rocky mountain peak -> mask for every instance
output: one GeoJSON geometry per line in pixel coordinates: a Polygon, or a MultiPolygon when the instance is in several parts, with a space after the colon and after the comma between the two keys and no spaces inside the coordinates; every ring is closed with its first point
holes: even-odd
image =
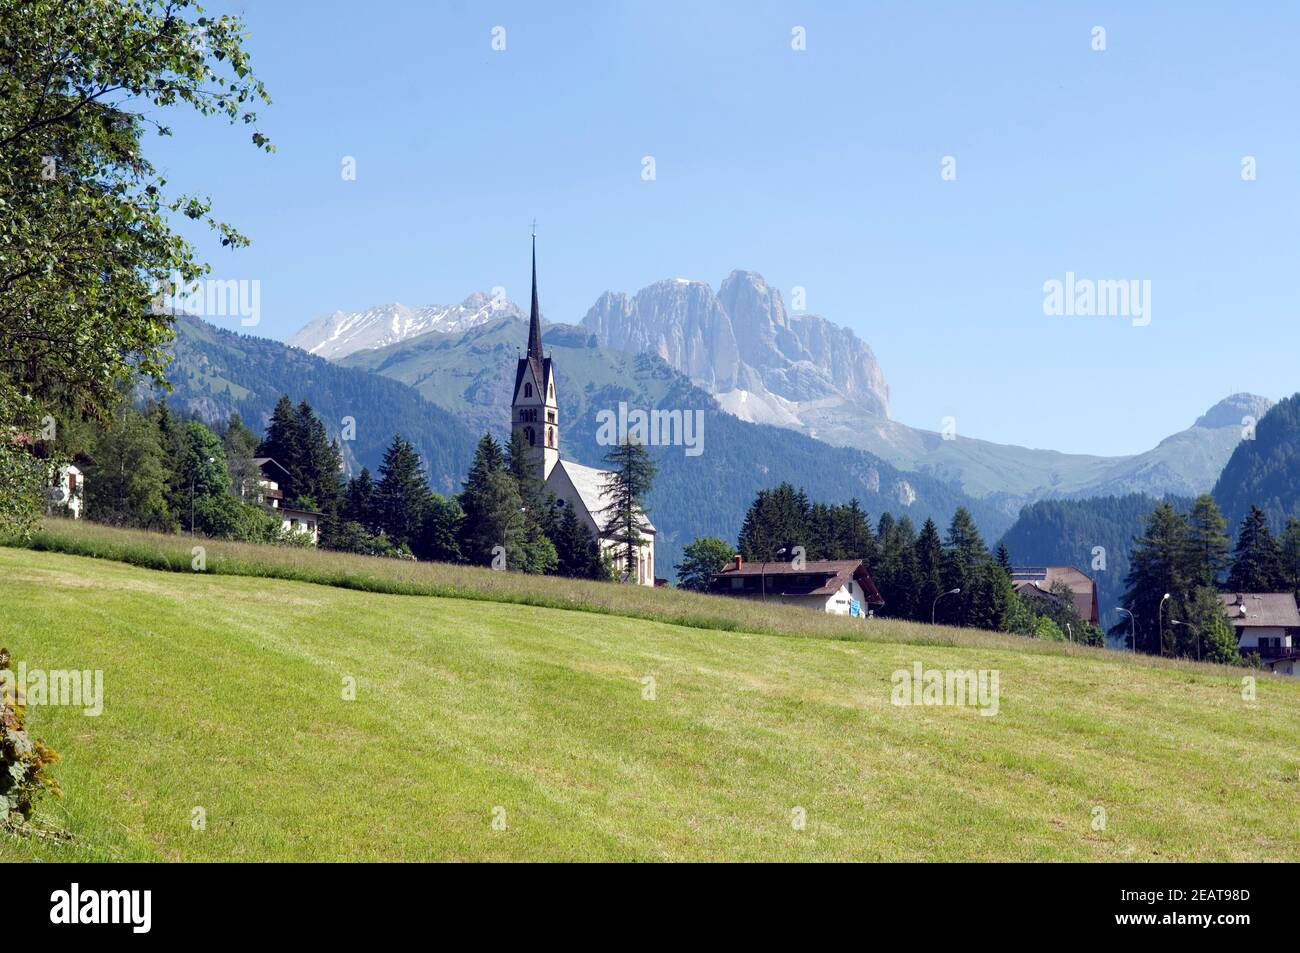
{"type": "Polygon", "coordinates": [[[1217,403],[1198,419],[1193,426],[1210,429],[1224,427],[1242,427],[1244,418],[1252,418],[1257,421],[1263,417],[1273,405],[1273,401],[1268,398],[1247,393],[1236,393],[1217,403]]]}

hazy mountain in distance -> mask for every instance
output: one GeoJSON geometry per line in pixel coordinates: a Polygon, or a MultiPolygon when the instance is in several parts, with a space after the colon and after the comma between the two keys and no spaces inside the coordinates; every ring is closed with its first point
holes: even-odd
{"type": "MultiPolygon", "coordinates": [[[[797,418],[799,406],[808,403],[841,403],[863,412],[889,417],[889,390],[873,351],[851,331],[816,315],[788,313],[780,291],[769,286],[757,273],[736,270],[722,284],[716,295],[707,283],[681,278],[660,281],[632,295],[604,292],[582,320],[582,326],[596,335],[601,344],[620,350],[654,354],[717,397],[723,407],[752,398],[797,418]]],[[[789,425],[785,419],[770,419],[771,414],[756,413],[741,419],[789,425]]]]}
{"type": "MultiPolygon", "coordinates": [[[[922,474],[906,473],[869,453],[830,445],[787,429],[746,422],[720,410],[712,396],[655,355],[630,353],[602,346],[586,327],[547,325],[542,340],[557,369],[561,455],[588,465],[600,465],[608,449],[597,444],[597,413],[602,410],[616,411],[621,401],[633,408],[677,409],[704,414],[702,453],[688,457],[682,447],[650,447],[659,469],[649,504],[652,519],[660,531],[658,573],[669,576],[685,545],[697,535],[714,534],[733,541],[757,490],[788,480],[817,500],[842,503],[856,497],[875,519],[885,510],[910,517],[918,526],[927,516],[946,526],[957,506],[968,506],[988,539],[995,539],[1014,519],[991,501],[974,500],[949,483],[922,474]]],[[[345,367],[371,370],[411,386],[425,399],[476,430],[490,430],[503,438],[509,425],[514,365],[527,337],[527,325],[522,322],[501,319],[457,333],[431,333],[379,349],[356,352],[342,362],[345,367]]]]}
{"type": "Polygon", "coordinates": [[[476,292],[457,305],[433,305],[415,308],[396,303],[383,305],[356,312],[337,311],[313,320],[293,334],[286,343],[327,359],[337,360],[357,351],[382,347],[432,331],[457,332],[500,317],[525,318],[523,312],[510,300],[476,292]]]}

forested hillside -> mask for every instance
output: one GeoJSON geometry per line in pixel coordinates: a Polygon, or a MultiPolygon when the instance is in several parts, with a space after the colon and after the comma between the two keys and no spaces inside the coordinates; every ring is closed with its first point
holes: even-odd
{"type": "MultiPolygon", "coordinates": [[[[550,325],[543,341],[555,363],[560,411],[560,445],[562,456],[599,467],[608,449],[597,442],[597,414],[626,402],[629,408],[699,410],[704,414],[702,453],[690,457],[682,446],[649,447],[659,470],[649,502],[651,518],[658,529],[657,574],[670,578],[684,546],[698,535],[715,535],[734,542],[749,504],[758,491],[786,481],[827,503],[857,500],[875,519],[884,511],[910,515],[918,525],[930,516],[945,526],[959,506],[967,506],[987,538],[996,538],[1013,520],[992,501],[971,499],[954,485],[931,476],[904,472],[865,451],[833,446],[789,429],[746,422],[720,410],[713,397],[653,355],[634,355],[596,345],[592,335],[572,326],[550,325]]],[[[509,421],[514,364],[528,331],[524,322],[502,319],[456,334],[432,333],[380,349],[355,353],[343,361],[346,366],[371,369],[415,387],[424,396],[478,426],[504,437],[509,421]]]]}
{"type": "MultiPolygon", "coordinates": [[[[1142,533],[1142,521],[1160,501],[1142,493],[1077,500],[1044,500],[1025,506],[1016,522],[1001,538],[1016,565],[1074,565],[1096,579],[1103,628],[1109,628],[1121,618],[1115,609],[1125,588],[1124,579],[1129,570],[1133,540],[1142,533]],[[1105,568],[1094,568],[1094,550],[1097,546],[1104,548],[1105,568]]],[[[1168,498],[1180,511],[1190,506],[1191,500],[1183,498],[1168,498]]]]}
{"type": "Polygon", "coordinates": [[[1237,447],[1222,472],[1213,493],[1235,533],[1254,504],[1264,511],[1274,532],[1280,531],[1288,516],[1300,516],[1300,393],[1280,401],[1258,421],[1254,439],[1243,440],[1237,447]]]}
{"type": "Polygon", "coordinates": [[[287,394],[295,403],[306,399],[322,420],[331,438],[339,438],[349,416],[355,423],[354,439],[340,440],[340,448],[349,473],[367,467],[376,472],[393,435],[398,432],[411,441],[426,464],[430,487],[443,494],[460,490],[478,435],[459,418],[432,405],[404,384],[362,370],[344,367],[276,341],[237,334],[183,315],[177,319],[177,337],[173,346],[174,360],[166,372],[173,389],[170,401],[174,406],[193,411],[208,423],[224,422],[234,410],[256,431],[262,431],[279,396],[287,394]]]}

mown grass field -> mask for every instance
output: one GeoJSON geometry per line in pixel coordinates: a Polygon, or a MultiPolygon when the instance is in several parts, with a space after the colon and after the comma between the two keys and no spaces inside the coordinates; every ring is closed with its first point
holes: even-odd
{"type": "Polygon", "coordinates": [[[72,832],[72,845],[0,837],[0,860],[604,860],[958,860],[1300,860],[1300,683],[1260,676],[1255,702],[1242,700],[1241,671],[1139,663],[1128,658],[988,641],[945,630],[934,645],[906,642],[913,628],[875,622],[866,641],[724,632],[620,616],[472,599],[383,594],[266,578],[154,571],[101,559],[0,547],[0,642],[31,667],[103,669],[106,701],[98,719],[61,707],[30,707],[30,728],[64,755],[55,769],[67,795],[46,803],[42,820],[72,832]],[[898,707],[891,704],[891,673],[919,661],[928,668],[998,669],[1002,698],[995,718],[970,707],[898,707]],[[357,681],[356,700],[342,698],[345,676],[357,681]],[[193,809],[206,811],[206,830],[192,829],[193,809]],[[807,813],[804,830],[791,823],[795,807],[807,813]]]}

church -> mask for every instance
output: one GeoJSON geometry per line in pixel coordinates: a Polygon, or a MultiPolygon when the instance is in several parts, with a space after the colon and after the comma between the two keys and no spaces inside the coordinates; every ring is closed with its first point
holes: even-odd
{"type": "MultiPolygon", "coordinates": [[[[615,559],[617,572],[622,575],[626,570],[615,543],[603,537],[602,528],[608,517],[602,512],[609,504],[603,491],[610,477],[610,472],[563,459],[560,452],[559,414],[554,366],[551,358],[543,355],[536,261],[536,238],[533,234],[532,291],[529,335],[526,354],[518,360],[514,381],[512,405],[512,429],[522,430],[530,446],[531,462],[546,491],[553,495],[557,504],[569,504],[593,537],[599,540],[602,551],[615,559]]],[[[627,581],[648,586],[655,585],[655,531],[645,514],[641,514],[641,535],[645,541],[639,548],[635,578],[627,581]]]]}

